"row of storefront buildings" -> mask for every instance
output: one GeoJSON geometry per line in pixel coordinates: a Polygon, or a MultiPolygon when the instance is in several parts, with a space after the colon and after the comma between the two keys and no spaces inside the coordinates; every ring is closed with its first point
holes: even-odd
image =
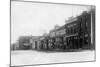
{"type": "Polygon", "coordinates": [[[92,35],[96,34],[94,32],[94,25],[93,27],[95,20],[95,13],[92,11],[88,12],[86,11],[85,10],[82,14],[76,17],[72,17],[68,20],[65,20],[65,24],[62,26],[55,26],[55,28],[51,30],[50,31],[49,33],[42,36],[21,36],[19,39],[17,44],[14,44],[18,46],[13,46],[17,49],[28,49],[43,50],[60,50],[75,49],[93,49],[95,48],[94,41],[93,42],[94,36],[92,35]]]}

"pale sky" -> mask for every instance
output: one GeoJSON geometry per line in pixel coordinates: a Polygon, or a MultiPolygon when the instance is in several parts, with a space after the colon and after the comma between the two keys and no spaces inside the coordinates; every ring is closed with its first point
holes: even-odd
{"type": "Polygon", "coordinates": [[[15,41],[18,40],[19,35],[20,36],[24,36],[24,35],[28,36],[32,35],[33,36],[39,36],[44,35],[42,34],[46,32],[47,33],[51,30],[53,29],[56,24],[60,26],[65,24],[65,19],[68,19],[68,17],[79,15],[81,13],[83,13],[81,12],[87,10],[91,7],[89,6],[84,6],[70,5],[54,4],[43,3],[25,2],[16,1],[12,1],[11,4],[11,43],[17,42],[15,41]]]}

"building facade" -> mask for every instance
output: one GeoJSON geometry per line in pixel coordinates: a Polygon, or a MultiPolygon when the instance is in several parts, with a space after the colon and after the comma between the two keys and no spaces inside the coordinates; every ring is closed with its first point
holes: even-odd
{"type": "Polygon", "coordinates": [[[66,21],[66,24],[60,27],[58,27],[50,31],[49,36],[43,38],[45,39],[39,41],[41,41],[41,44],[39,45],[44,46],[45,44],[45,47],[40,49],[50,49],[48,50],[53,49],[62,49],[60,50],[69,49],[90,49],[92,47],[91,42],[91,25],[92,19],[91,21],[92,17],[91,19],[91,13],[89,12],[84,11],[82,14],[76,17],[71,18],[70,20],[66,21]]]}

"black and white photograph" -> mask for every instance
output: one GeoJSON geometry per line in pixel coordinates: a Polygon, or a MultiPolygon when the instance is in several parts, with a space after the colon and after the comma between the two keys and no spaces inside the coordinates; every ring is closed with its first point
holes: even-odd
{"type": "Polygon", "coordinates": [[[10,7],[10,19],[11,17],[10,26],[10,32],[11,30],[10,37],[10,58],[11,64],[10,62],[11,67],[16,66],[29,66],[50,64],[69,63],[88,62],[92,61],[91,62],[96,60],[95,53],[95,5],[88,5],[74,4],[60,3],[42,2],[33,1],[15,0],[11,0],[10,7]]]}

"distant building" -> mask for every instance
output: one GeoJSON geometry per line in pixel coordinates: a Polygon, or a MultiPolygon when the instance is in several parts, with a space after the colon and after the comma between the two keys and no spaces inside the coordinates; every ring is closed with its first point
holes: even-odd
{"type": "Polygon", "coordinates": [[[31,36],[20,36],[18,40],[19,44],[19,49],[24,49],[22,50],[31,49],[31,47],[32,47],[30,42],[31,36]]]}
{"type": "Polygon", "coordinates": [[[40,49],[40,45],[41,43],[40,42],[41,36],[32,36],[31,41],[30,39],[31,46],[32,44],[32,49],[40,49]]]}

